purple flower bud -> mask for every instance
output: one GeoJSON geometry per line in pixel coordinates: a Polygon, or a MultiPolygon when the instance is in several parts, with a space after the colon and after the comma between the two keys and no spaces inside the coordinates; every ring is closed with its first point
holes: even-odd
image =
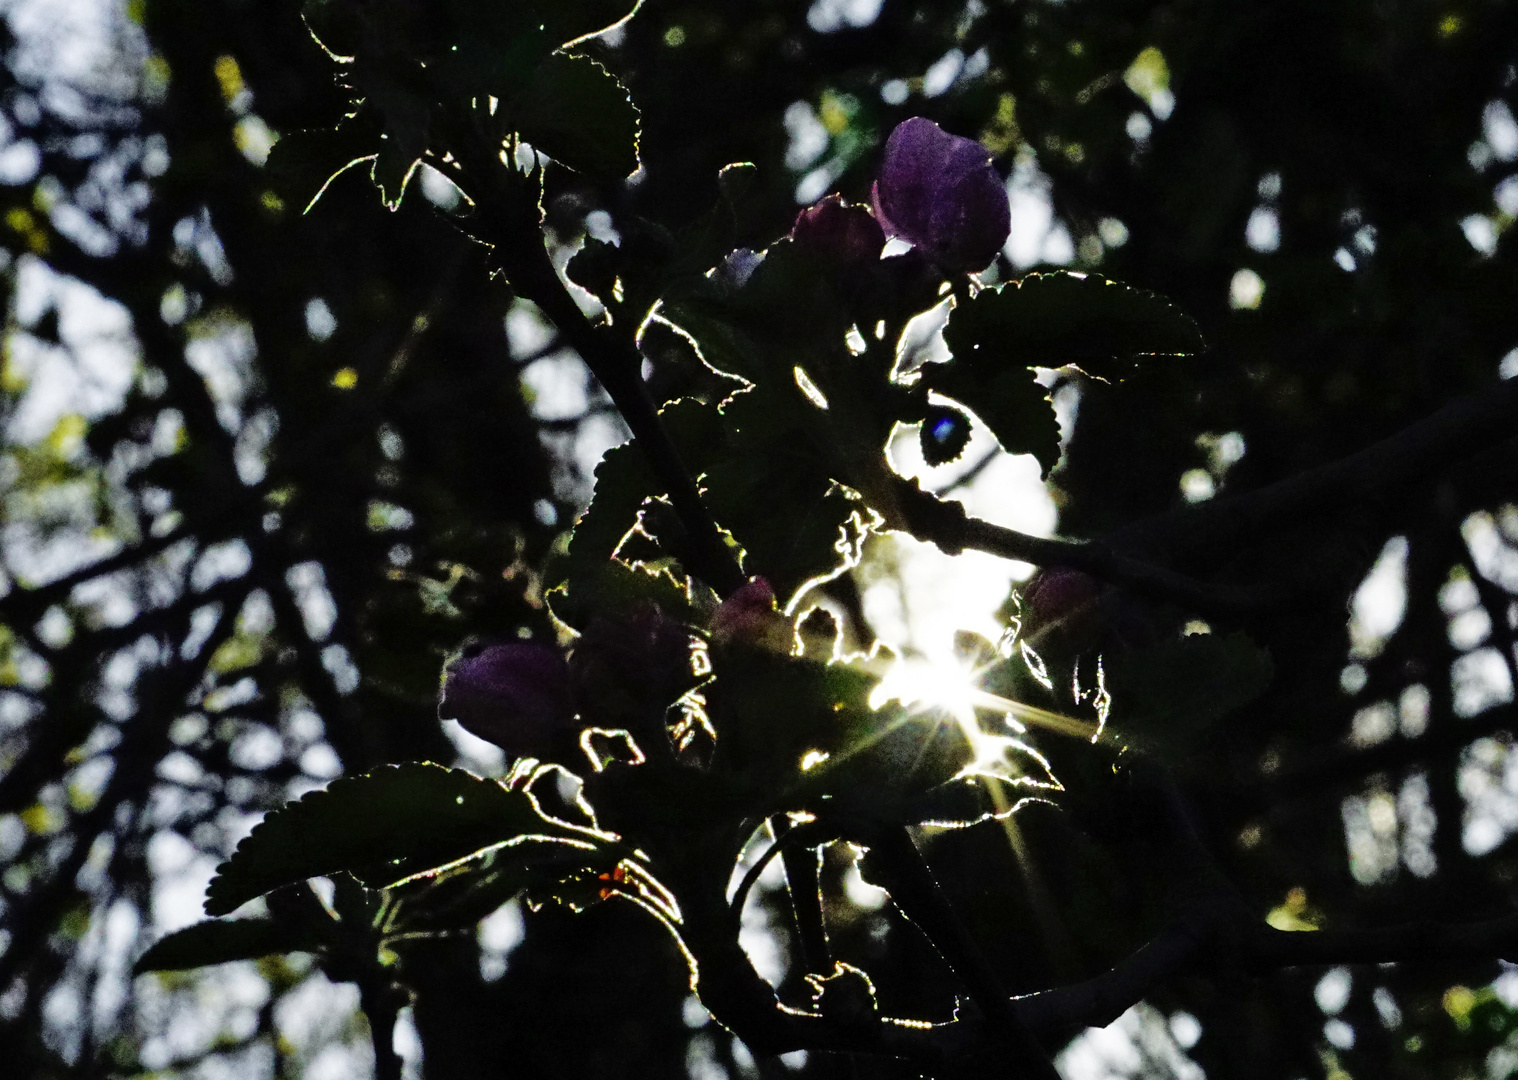
{"type": "Polygon", "coordinates": [[[804,210],[797,217],[790,236],[797,247],[845,267],[878,261],[885,242],[884,231],[866,206],[848,204],[836,195],[830,195],[804,210]]]}
{"type": "Polygon", "coordinates": [[[652,601],[638,605],[616,617],[595,616],[577,643],[570,658],[570,674],[574,699],[587,720],[601,726],[638,726],[649,717],[661,724],[666,707],[699,682],[693,670],[691,629],[667,615],[652,601]]]}
{"type": "Polygon", "coordinates": [[[1039,569],[1022,589],[1022,598],[1025,605],[1024,630],[1033,630],[1076,614],[1097,599],[1103,587],[1100,582],[1081,571],[1062,567],[1039,569]]]}
{"type": "Polygon", "coordinates": [[[763,260],[763,256],[748,248],[739,248],[729,253],[713,270],[710,275],[719,295],[726,297],[734,295],[743,288],[763,260]]]}
{"type": "Polygon", "coordinates": [[[439,708],[440,719],[456,719],[467,731],[517,756],[545,756],[576,726],[570,700],[568,666],[559,648],[539,642],[514,642],[487,646],[475,651],[467,651],[448,666],[439,708]]]}
{"type": "Polygon", "coordinates": [[[889,137],[873,195],[875,214],[889,235],[907,240],[945,271],[975,271],[985,268],[1003,247],[1010,233],[1010,206],[1004,183],[993,167],[989,152],[978,142],[944,132],[930,120],[918,116],[901,122],[889,137]]]}
{"type": "Polygon", "coordinates": [[[756,576],[723,601],[714,612],[711,622],[711,635],[714,643],[721,645],[736,641],[759,647],[769,648],[786,655],[790,653],[794,635],[790,621],[778,611],[772,587],[765,577],[756,576]]]}

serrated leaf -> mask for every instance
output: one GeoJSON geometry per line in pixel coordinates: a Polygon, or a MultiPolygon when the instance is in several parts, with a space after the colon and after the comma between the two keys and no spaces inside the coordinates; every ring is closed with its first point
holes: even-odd
{"type": "Polygon", "coordinates": [[[1051,368],[1073,365],[1098,378],[1111,379],[1123,377],[1136,359],[1151,355],[1179,356],[1199,352],[1206,346],[1195,323],[1163,296],[1093,275],[1060,272],[1030,275],[1019,281],[983,291],[970,301],[956,304],[944,333],[957,362],[967,362],[981,372],[1015,366],[1051,368]]]}
{"type": "Polygon", "coordinates": [[[394,909],[389,929],[409,932],[463,929],[472,926],[527,889],[545,889],[569,875],[587,871],[610,871],[622,857],[617,850],[583,847],[540,838],[524,838],[485,850],[438,871],[412,877],[392,887],[389,893],[394,909]]]}
{"type": "Polygon", "coordinates": [[[396,209],[427,148],[430,107],[423,98],[399,86],[386,82],[371,93],[383,118],[384,129],[371,172],[371,178],[380,191],[382,200],[389,209],[396,209]]]}
{"type": "Polygon", "coordinates": [[[1198,634],[1119,654],[1106,664],[1106,682],[1112,697],[1112,725],[1121,734],[1181,751],[1192,749],[1221,718],[1252,701],[1265,691],[1274,674],[1270,653],[1254,644],[1244,633],[1236,632],[1225,635],[1198,634]]]}
{"type": "Polygon", "coordinates": [[[629,18],[641,7],[642,0],[539,0],[534,6],[551,38],[562,45],[567,45],[602,34],[629,18]]]}
{"type": "Polygon", "coordinates": [[[922,385],[970,408],[986,425],[1009,454],[1034,454],[1045,476],[1058,463],[1060,449],[1058,422],[1046,388],[1038,384],[1032,368],[1011,364],[1003,366],[975,361],[966,364],[957,356],[952,362],[926,365],[922,372],[922,385]]]}
{"type": "Polygon", "coordinates": [[[968,443],[971,433],[970,419],[957,409],[935,405],[930,406],[920,428],[919,437],[920,445],[926,464],[936,467],[953,462],[960,457],[968,443]]]}
{"type": "Polygon", "coordinates": [[[203,921],[165,936],[148,949],[133,966],[134,975],[152,971],[175,971],[296,951],[313,951],[321,945],[314,935],[292,927],[286,923],[260,917],[244,919],[203,921]]]}
{"type": "Polygon", "coordinates": [[[646,498],[662,494],[641,448],[631,441],[609,449],[595,468],[591,501],[574,527],[569,547],[570,559],[579,563],[612,558],[626,533],[636,525],[638,510],[646,498]]]}
{"type": "Polygon", "coordinates": [[[667,301],[661,305],[660,313],[665,319],[685,333],[694,343],[703,362],[716,373],[753,382],[759,381],[765,372],[761,351],[745,331],[736,326],[717,306],[702,298],[689,298],[676,301],[667,301]]]}
{"type": "Polygon", "coordinates": [[[363,38],[363,24],[357,6],[350,0],[305,0],[302,9],[302,16],[311,35],[332,58],[339,60],[349,60],[359,51],[363,38]]]}
{"type": "Polygon", "coordinates": [[[509,121],[527,142],[568,168],[602,180],[619,180],[638,170],[639,115],[622,84],[600,64],[584,56],[554,53],[536,68],[524,89],[509,105],[509,121]]]}
{"type": "Polygon", "coordinates": [[[587,237],[581,249],[568,262],[565,272],[570,281],[584,289],[598,299],[609,309],[616,305],[615,288],[621,261],[618,247],[593,237],[587,237]]]}
{"type": "Polygon", "coordinates": [[[729,530],[744,550],[743,568],[746,574],[766,576],[783,608],[806,582],[827,577],[857,561],[865,533],[867,511],[858,499],[816,471],[815,462],[773,454],[759,460],[731,457],[709,470],[703,481],[707,502],[719,523],[729,530]]]}
{"type": "Polygon", "coordinates": [[[265,162],[264,173],[275,193],[287,202],[300,207],[302,213],[309,212],[334,179],[349,168],[371,159],[379,152],[380,128],[361,112],[333,129],[307,129],[286,133],[275,142],[265,162]]]}
{"type": "Polygon", "coordinates": [[[509,838],[526,833],[584,836],[582,831],[554,824],[537,813],[528,791],[425,762],[383,767],[365,775],[343,778],[269,814],[219,868],[207,891],[205,910],[212,915],[228,914],[246,901],[287,883],[342,871],[353,872],[369,885],[383,885],[428,867],[442,865],[509,838]]]}

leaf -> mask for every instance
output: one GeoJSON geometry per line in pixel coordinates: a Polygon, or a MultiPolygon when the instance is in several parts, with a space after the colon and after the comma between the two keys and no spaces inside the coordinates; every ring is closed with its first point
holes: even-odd
{"type": "Polygon", "coordinates": [[[565,272],[570,281],[584,289],[600,300],[605,307],[612,310],[616,305],[615,286],[618,279],[621,261],[618,247],[593,237],[587,237],[581,249],[569,260],[565,272]]]}
{"type": "Polygon", "coordinates": [[[959,410],[937,405],[928,407],[927,414],[920,427],[919,440],[924,459],[929,466],[939,466],[953,462],[960,457],[968,443],[971,433],[970,420],[959,410]]]}
{"type": "Polygon", "coordinates": [[[1218,720],[1256,699],[1267,688],[1274,674],[1270,654],[1239,631],[1227,635],[1196,634],[1118,655],[1107,664],[1106,681],[1113,701],[1112,722],[1118,732],[1179,750],[1192,749],[1218,720]]]}
{"type": "Polygon", "coordinates": [[[1037,797],[1029,785],[995,775],[971,774],[960,776],[903,800],[896,810],[896,823],[915,825],[928,824],[943,828],[967,827],[987,820],[1003,818],[1014,811],[1031,797],[1037,797]]]}
{"type": "Polygon", "coordinates": [[[379,152],[380,130],[365,111],[346,119],[336,129],[306,129],[286,133],[275,142],[264,165],[264,173],[275,193],[288,202],[301,207],[301,213],[309,212],[334,179],[350,167],[371,159],[379,152]]]}
{"type": "Polygon", "coordinates": [[[380,191],[383,203],[391,210],[397,209],[406,188],[427,148],[430,107],[427,101],[418,94],[390,79],[378,78],[371,81],[370,96],[383,118],[384,129],[371,172],[371,178],[380,191]]]}
{"type": "Polygon", "coordinates": [[[648,465],[644,452],[635,442],[630,441],[609,449],[594,470],[594,482],[591,502],[574,527],[569,546],[570,559],[578,563],[612,558],[625,535],[636,525],[638,510],[646,498],[663,494],[648,465]]]}
{"type": "Polygon", "coordinates": [[[210,915],[227,914],[245,902],[283,884],[348,870],[372,886],[387,884],[420,870],[441,865],[522,833],[585,837],[586,831],[552,823],[538,814],[528,791],[425,762],[383,767],[365,775],[343,778],[269,814],[220,867],[207,892],[205,908],[210,915]]]}
{"type": "Polygon", "coordinates": [[[321,945],[313,934],[272,919],[260,917],[230,920],[210,920],[197,923],[163,937],[147,950],[132,967],[134,975],[152,971],[175,971],[296,951],[313,951],[321,945]]]}
{"type": "Polygon", "coordinates": [[[1046,476],[1059,460],[1059,427],[1047,390],[1036,382],[1034,371],[1029,367],[1010,364],[999,366],[979,356],[965,363],[958,352],[951,362],[925,365],[922,372],[922,386],[967,405],[987,426],[1009,454],[1034,454],[1046,476]]]}
{"type": "Polygon", "coordinates": [[[817,471],[815,461],[772,454],[759,459],[732,456],[708,472],[703,481],[708,503],[719,523],[729,530],[744,549],[743,569],[747,575],[761,574],[769,580],[782,607],[786,607],[795,593],[807,582],[828,577],[857,561],[869,514],[858,498],[817,471]]]}
{"type": "Polygon", "coordinates": [[[643,0],[539,0],[534,5],[551,39],[565,46],[602,34],[634,15],[641,6],[643,0]]]}
{"type": "Polygon", "coordinates": [[[540,64],[521,93],[509,105],[509,121],[526,141],[566,167],[601,180],[621,180],[638,169],[639,115],[622,84],[601,65],[587,57],[556,53],[540,64]]]}
{"type": "Polygon", "coordinates": [[[523,837],[485,850],[449,866],[406,879],[388,890],[395,911],[388,926],[408,932],[460,929],[471,927],[525,890],[546,890],[565,877],[585,871],[611,871],[622,858],[619,852],[609,849],[589,848],[536,837],[523,837]]]}
{"type": "Polygon", "coordinates": [[[1133,360],[1146,355],[1188,355],[1206,348],[1196,324],[1163,296],[1092,275],[1060,272],[1031,275],[998,288],[981,291],[974,299],[955,305],[944,336],[957,362],[967,362],[980,373],[1015,366],[1051,368],[1073,365],[1096,378],[1115,379],[1127,374],[1133,360]]]}

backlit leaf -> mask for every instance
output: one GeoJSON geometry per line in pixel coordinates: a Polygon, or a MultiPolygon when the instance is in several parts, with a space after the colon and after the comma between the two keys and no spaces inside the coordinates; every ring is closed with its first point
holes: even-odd
{"type": "Polygon", "coordinates": [[[498,842],[524,833],[582,835],[581,831],[551,823],[536,812],[530,795],[524,790],[427,762],[382,767],[368,774],[343,778],[269,814],[221,865],[208,890],[205,906],[208,915],[227,914],[248,900],[287,883],[342,871],[352,871],[369,885],[383,885],[429,867],[440,866],[498,842]]]}
{"type": "Polygon", "coordinates": [[[133,966],[134,975],[152,971],[174,971],[301,950],[313,950],[321,944],[313,935],[284,922],[262,917],[230,920],[210,920],[197,923],[163,937],[147,950],[133,966]]]}

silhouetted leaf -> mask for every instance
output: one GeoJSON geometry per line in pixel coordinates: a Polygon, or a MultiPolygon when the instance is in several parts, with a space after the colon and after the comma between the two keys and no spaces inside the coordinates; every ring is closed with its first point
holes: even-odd
{"type": "Polygon", "coordinates": [[[1130,369],[1132,360],[1148,355],[1185,355],[1200,351],[1206,346],[1195,323],[1163,296],[1093,275],[1061,272],[1031,275],[955,304],[944,336],[957,361],[983,372],[1013,366],[1055,368],[1072,365],[1098,378],[1120,378],[1130,369]]]}
{"type": "Polygon", "coordinates": [[[373,159],[381,146],[379,126],[363,111],[333,129],[313,129],[293,131],[281,136],[271,149],[264,166],[264,172],[276,194],[305,213],[309,211],[336,176],[352,166],[373,159]]]}
{"type": "Polygon", "coordinates": [[[451,865],[406,879],[388,890],[395,909],[389,926],[407,932],[469,928],[527,889],[546,889],[567,876],[587,870],[611,871],[622,857],[615,849],[589,848],[536,837],[524,837],[480,852],[451,865]]]}
{"type": "Polygon", "coordinates": [[[1106,682],[1113,699],[1112,724],[1119,733],[1179,750],[1191,749],[1219,719],[1250,702],[1263,693],[1274,675],[1270,654],[1238,631],[1227,635],[1196,634],[1113,656],[1106,668],[1106,682]]]}
{"type": "Polygon", "coordinates": [[[134,975],[152,971],[174,971],[295,951],[312,951],[322,944],[313,934],[291,927],[288,923],[260,917],[230,920],[210,920],[197,923],[163,937],[147,950],[132,967],[134,975]]]}
{"type": "Polygon", "coordinates": [[[417,763],[383,767],[368,774],[340,779],[269,814],[220,867],[208,889],[205,908],[212,916],[229,913],[241,904],[280,885],[338,871],[352,871],[371,885],[385,884],[427,867],[443,865],[496,842],[524,833],[551,833],[557,828],[537,813],[526,791],[433,764],[417,763]]]}
{"type": "Polygon", "coordinates": [[[552,40],[563,46],[603,33],[635,13],[641,5],[642,0],[537,0],[532,5],[552,40]]]}
{"type": "Polygon", "coordinates": [[[971,430],[969,419],[957,409],[936,405],[930,406],[920,428],[919,441],[925,461],[931,466],[938,466],[952,462],[960,457],[969,441],[971,430]]]}
{"type": "Polygon", "coordinates": [[[958,354],[952,362],[926,365],[922,372],[923,386],[967,405],[987,426],[1009,454],[1034,454],[1046,476],[1059,459],[1059,426],[1046,388],[1038,384],[1031,368],[1011,363],[1000,365],[978,357],[967,363],[958,354]]]}
{"type": "Polygon", "coordinates": [[[597,62],[582,56],[555,53],[540,64],[523,90],[509,105],[510,122],[527,142],[565,166],[600,180],[620,180],[638,169],[638,113],[621,83],[597,62]]]}

